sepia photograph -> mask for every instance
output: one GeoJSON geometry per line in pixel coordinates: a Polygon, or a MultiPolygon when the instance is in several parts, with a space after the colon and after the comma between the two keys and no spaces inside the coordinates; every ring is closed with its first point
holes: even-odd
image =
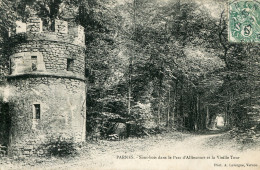
{"type": "Polygon", "coordinates": [[[172,170],[260,170],[260,0],[0,0],[0,170],[71,170],[172,170]]]}

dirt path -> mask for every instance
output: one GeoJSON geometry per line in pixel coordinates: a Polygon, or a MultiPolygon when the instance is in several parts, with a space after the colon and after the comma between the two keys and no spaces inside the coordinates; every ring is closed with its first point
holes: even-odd
{"type": "MultiPolygon", "coordinates": [[[[173,169],[189,169],[193,170],[198,169],[209,169],[216,168],[213,164],[220,164],[224,167],[223,161],[228,164],[237,164],[245,158],[242,154],[252,154],[252,152],[245,151],[241,152],[236,148],[231,148],[233,147],[232,143],[225,141],[213,141],[224,134],[198,135],[186,134],[177,133],[179,134],[170,134],[146,138],[147,139],[129,139],[125,141],[117,141],[113,142],[103,141],[89,152],[91,157],[90,158],[86,157],[72,163],[66,163],[66,166],[59,166],[59,168],[70,169],[78,167],[85,169],[173,169]],[[231,159],[231,157],[235,157],[238,159],[231,159]]],[[[255,161],[250,162],[255,164],[255,161]]],[[[58,167],[54,167],[55,170],[58,167]]]]}
{"type": "MultiPolygon", "coordinates": [[[[220,168],[224,168],[225,164],[228,166],[235,164],[242,164],[246,166],[246,163],[256,164],[260,159],[257,157],[252,158],[252,155],[259,154],[259,150],[249,150],[239,151],[238,147],[233,143],[222,138],[223,134],[206,134],[200,135],[176,133],[166,133],[168,134],[159,135],[141,139],[129,139],[122,141],[100,141],[97,143],[89,143],[85,148],[80,151],[81,152],[80,156],[72,159],[52,159],[33,166],[33,169],[37,169],[41,168],[48,169],[112,169],[179,169],[189,169],[193,170],[200,169],[200,170],[217,168],[221,164],[220,168]],[[248,159],[247,155],[251,155],[251,159],[248,159]]],[[[250,170],[255,168],[260,169],[260,164],[256,167],[249,167],[250,170]]],[[[28,169],[28,165],[24,165],[23,168],[28,169]]],[[[239,167],[242,168],[249,169],[247,167],[239,167]]],[[[30,167],[32,168],[32,163],[30,167]]]]}

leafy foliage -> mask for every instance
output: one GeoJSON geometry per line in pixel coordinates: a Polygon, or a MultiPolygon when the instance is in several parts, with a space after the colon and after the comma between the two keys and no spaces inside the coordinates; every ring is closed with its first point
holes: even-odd
{"type": "Polygon", "coordinates": [[[63,157],[68,157],[75,156],[77,155],[77,151],[76,148],[75,143],[74,143],[72,138],[70,139],[65,139],[60,136],[61,137],[51,137],[47,143],[42,146],[45,151],[46,149],[46,156],[63,157]]]}

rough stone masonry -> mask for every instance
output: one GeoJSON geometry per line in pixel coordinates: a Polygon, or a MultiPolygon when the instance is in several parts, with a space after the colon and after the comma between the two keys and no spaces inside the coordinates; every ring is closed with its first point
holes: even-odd
{"type": "Polygon", "coordinates": [[[49,139],[61,137],[66,138],[71,138],[76,142],[84,141],[86,132],[85,128],[86,110],[86,106],[85,101],[86,97],[85,68],[85,59],[84,55],[85,47],[85,41],[84,28],[81,26],[71,26],[65,21],[59,20],[55,20],[55,31],[43,31],[43,25],[41,19],[36,17],[30,17],[27,23],[17,22],[16,29],[10,32],[10,55],[10,73],[8,77],[8,84],[12,90],[9,96],[8,101],[10,105],[11,124],[8,151],[9,155],[27,155],[40,154],[45,151],[36,150],[38,147],[49,139]]]}

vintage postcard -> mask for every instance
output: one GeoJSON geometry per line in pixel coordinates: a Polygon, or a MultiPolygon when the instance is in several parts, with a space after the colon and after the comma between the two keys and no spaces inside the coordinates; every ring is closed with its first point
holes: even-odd
{"type": "Polygon", "coordinates": [[[0,170],[19,169],[72,169],[95,170],[217,170],[227,169],[234,170],[260,170],[260,52],[259,48],[260,32],[260,0],[254,0],[0,0],[0,170]]]}

